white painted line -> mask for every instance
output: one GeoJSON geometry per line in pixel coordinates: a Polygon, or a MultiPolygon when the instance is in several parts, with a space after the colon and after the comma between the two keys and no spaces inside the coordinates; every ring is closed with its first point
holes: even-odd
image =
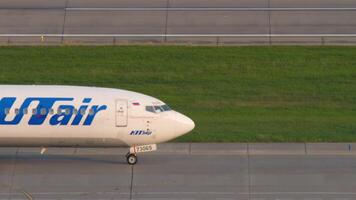
{"type": "Polygon", "coordinates": [[[174,7],[169,8],[163,7],[116,7],[118,8],[102,7],[93,8],[91,7],[69,7],[64,10],[71,11],[356,11],[356,8],[352,7],[335,7],[331,8],[325,7],[321,8],[321,7],[317,8],[307,7],[278,7],[274,8],[258,7],[250,7],[252,8],[246,7],[174,7]]]}
{"type": "Polygon", "coordinates": [[[29,193],[25,191],[23,191],[24,196],[29,200],[33,200],[33,198],[30,193],[29,193]]]}
{"type": "Polygon", "coordinates": [[[250,192],[252,193],[242,192],[240,193],[238,192],[196,192],[192,191],[194,192],[138,192],[135,194],[146,195],[168,195],[191,194],[204,194],[227,195],[236,195],[234,194],[246,195],[250,194],[251,195],[356,195],[356,193],[354,192],[250,192]]]}
{"type": "Polygon", "coordinates": [[[356,34],[41,34],[35,33],[37,34],[0,34],[0,37],[356,37],[356,34]]]}

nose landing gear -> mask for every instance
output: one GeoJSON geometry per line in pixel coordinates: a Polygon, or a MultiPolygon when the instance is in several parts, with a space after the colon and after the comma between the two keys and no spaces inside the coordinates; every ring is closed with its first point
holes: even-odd
{"type": "Polygon", "coordinates": [[[130,165],[134,165],[136,164],[138,160],[137,157],[137,153],[141,153],[145,152],[156,151],[157,149],[157,145],[155,144],[148,144],[150,145],[135,146],[131,147],[129,151],[125,156],[128,164],[130,165]]]}
{"type": "Polygon", "coordinates": [[[127,163],[130,165],[135,165],[136,164],[138,160],[136,154],[131,153],[129,152],[126,156],[127,163]]]}

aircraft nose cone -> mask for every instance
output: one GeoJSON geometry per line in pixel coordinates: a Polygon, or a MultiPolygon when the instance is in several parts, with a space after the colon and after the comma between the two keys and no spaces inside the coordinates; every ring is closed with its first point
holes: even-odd
{"type": "Polygon", "coordinates": [[[177,118],[176,118],[179,124],[179,134],[182,135],[187,133],[193,130],[195,126],[195,124],[193,120],[186,116],[182,114],[178,114],[177,118]]]}
{"type": "Polygon", "coordinates": [[[193,130],[195,128],[195,124],[193,120],[188,117],[186,117],[185,125],[187,130],[187,132],[189,132],[193,130]]]}

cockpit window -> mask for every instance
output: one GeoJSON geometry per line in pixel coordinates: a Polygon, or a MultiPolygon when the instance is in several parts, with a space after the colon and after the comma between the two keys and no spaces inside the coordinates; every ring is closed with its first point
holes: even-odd
{"type": "Polygon", "coordinates": [[[168,111],[173,110],[167,105],[162,105],[161,107],[164,111],[168,111]]]}
{"type": "Polygon", "coordinates": [[[167,111],[171,111],[172,109],[167,105],[163,105],[161,106],[146,106],[146,111],[154,113],[158,113],[167,111]]]}
{"type": "Polygon", "coordinates": [[[162,106],[154,106],[155,112],[158,113],[165,111],[160,107],[162,106]]]}
{"type": "Polygon", "coordinates": [[[154,107],[152,106],[146,106],[146,111],[150,112],[155,113],[154,107]]]}

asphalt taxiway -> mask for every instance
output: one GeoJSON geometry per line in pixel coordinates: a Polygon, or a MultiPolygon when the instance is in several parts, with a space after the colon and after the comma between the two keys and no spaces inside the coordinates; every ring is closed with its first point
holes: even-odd
{"type": "Polygon", "coordinates": [[[34,148],[0,148],[0,199],[220,199],[273,200],[278,199],[299,200],[340,199],[347,200],[356,199],[356,144],[186,144],[182,144],[164,144],[159,146],[159,151],[140,155],[138,164],[134,166],[127,165],[123,157],[125,149],[68,149],[56,148],[50,149],[43,155],[39,154],[40,149],[34,148]]]}
{"type": "MultiPolygon", "coordinates": [[[[68,35],[79,34],[83,35],[114,34],[249,34],[356,34],[356,2],[349,0],[223,0],[218,1],[212,0],[118,0],[9,0],[2,0],[0,4],[0,34],[64,34],[68,35]]],[[[332,43],[344,43],[348,44],[356,42],[356,37],[267,37],[168,37],[161,36],[149,37],[132,37],[128,36],[122,37],[89,37],[79,36],[57,37],[15,37],[5,36],[0,38],[0,43],[5,44],[30,43],[86,43],[109,44],[124,42],[144,41],[159,42],[163,41],[176,43],[185,42],[232,44],[237,43],[254,44],[275,43],[305,43],[309,44],[332,43]]]]}

